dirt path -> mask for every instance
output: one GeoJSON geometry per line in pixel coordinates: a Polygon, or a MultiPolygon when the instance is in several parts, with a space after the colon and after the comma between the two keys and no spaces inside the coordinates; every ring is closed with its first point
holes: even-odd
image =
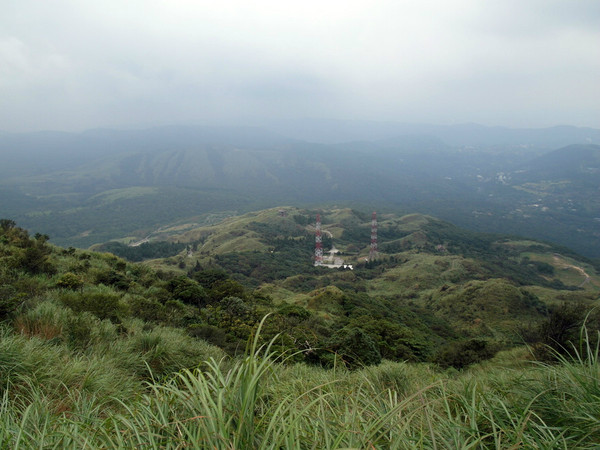
{"type": "Polygon", "coordinates": [[[171,227],[169,226],[163,226],[157,229],[158,230],[153,231],[144,238],[138,241],[129,244],[128,246],[131,247],[136,247],[141,245],[150,241],[150,239],[153,235],[158,234],[164,231],[169,228],[171,227]]]}
{"type": "MultiPolygon", "coordinates": [[[[327,230],[321,229],[321,233],[324,234],[326,234],[328,237],[333,238],[333,237],[332,233],[327,230]]],[[[315,232],[315,227],[311,225],[310,225],[305,228],[310,232],[313,233],[315,232]]]]}
{"type": "Polygon", "coordinates": [[[141,240],[129,244],[129,247],[136,247],[148,242],[151,235],[151,234],[141,240]]]}
{"type": "Polygon", "coordinates": [[[584,269],[578,266],[572,265],[565,262],[560,256],[556,254],[553,256],[555,263],[559,264],[561,269],[573,269],[580,273],[584,278],[583,282],[578,285],[578,287],[582,287],[586,284],[590,282],[591,278],[585,271],[584,269]]]}

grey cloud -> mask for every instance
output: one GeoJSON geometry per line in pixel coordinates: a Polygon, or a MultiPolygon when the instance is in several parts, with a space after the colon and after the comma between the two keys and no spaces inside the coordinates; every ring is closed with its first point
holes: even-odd
{"type": "Polygon", "coordinates": [[[268,0],[251,5],[240,0],[208,6],[201,2],[118,1],[92,2],[41,2],[26,0],[9,3],[0,19],[0,129],[13,131],[49,128],[68,130],[107,126],[185,122],[220,123],[284,117],[322,116],[359,119],[417,121],[448,123],[467,122],[515,126],[547,126],[561,123],[596,127],[600,113],[600,92],[596,80],[600,78],[600,2],[593,0],[518,0],[404,2],[383,0],[375,6],[365,0],[326,3],[309,0],[296,4],[268,0]]]}

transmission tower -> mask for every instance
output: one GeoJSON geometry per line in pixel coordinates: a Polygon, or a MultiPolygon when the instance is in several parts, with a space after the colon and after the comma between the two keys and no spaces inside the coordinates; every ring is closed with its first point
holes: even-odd
{"type": "Polygon", "coordinates": [[[376,212],[372,212],[371,233],[371,240],[369,257],[369,261],[374,261],[377,256],[378,249],[377,246],[377,223],[376,212]]]}
{"type": "Polygon", "coordinates": [[[314,265],[317,266],[322,265],[323,259],[322,237],[321,232],[321,221],[320,214],[317,214],[316,218],[315,233],[315,260],[314,265]]]}

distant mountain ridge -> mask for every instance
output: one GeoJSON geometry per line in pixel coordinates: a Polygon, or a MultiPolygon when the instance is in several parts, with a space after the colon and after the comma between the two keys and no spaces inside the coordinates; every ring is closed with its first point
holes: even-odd
{"type": "Polygon", "coordinates": [[[600,173],[600,145],[571,145],[540,156],[532,160],[525,166],[526,176],[529,178],[534,177],[537,179],[550,179],[554,180],[575,178],[576,177],[594,177],[600,173]]]}
{"type": "Polygon", "coordinates": [[[252,148],[270,147],[283,144],[291,140],[266,130],[252,127],[206,127],[167,126],[140,130],[93,129],[80,133],[51,132],[19,133],[0,135],[0,156],[4,163],[0,168],[0,176],[24,176],[49,172],[71,168],[113,155],[143,152],[161,151],[185,148],[201,145],[223,145],[232,146],[241,145],[252,148]]]}
{"type": "Polygon", "coordinates": [[[409,135],[418,135],[438,138],[448,145],[470,146],[524,145],[554,149],[573,144],[600,144],[600,129],[570,126],[557,126],[545,128],[514,128],[473,124],[442,125],[368,121],[315,119],[308,119],[282,121],[268,128],[287,136],[312,142],[331,144],[354,141],[363,141],[382,140],[409,135]]]}
{"type": "MultiPolygon", "coordinates": [[[[597,232],[596,186],[600,185],[600,174],[594,171],[598,146],[581,144],[557,150],[513,144],[489,146],[449,145],[439,136],[416,134],[397,135],[379,140],[346,142],[334,145],[317,144],[285,137],[281,134],[253,127],[164,127],[145,130],[92,130],[81,134],[45,133],[0,136],[0,211],[33,231],[47,233],[63,245],[87,246],[117,237],[138,236],[162,225],[217,211],[248,211],[282,204],[313,205],[328,203],[358,204],[426,213],[478,231],[505,232],[560,242],[590,256],[600,256],[600,236],[597,232]],[[586,167],[585,176],[578,176],[577,167],[586,167]],[[581,180],[589,183],[582,189],[581,180]]],[[[453,128],[463,133],[469,127],[453,128]]],[[[575,129],[579,134],[590,130],[575,129]]]]}

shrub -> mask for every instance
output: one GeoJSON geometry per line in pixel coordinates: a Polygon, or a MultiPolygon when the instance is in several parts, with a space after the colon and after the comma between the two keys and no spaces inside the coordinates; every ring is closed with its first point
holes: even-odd
{"type": "Polygon", "coordinates": [[[226,346],[227,336],[224,330],[215,326],[203,324],[193,324],[188,327],[188,333],[192,336],[206,341],[223,349],[226,346]]]}
{"type": "Polygon", "coordinates": [[[43,244],[34,244],[24,249],[19,262],[19,267],[31,274],[43,274],[52,275],[56,273],[57,269],[49,260],[50,248],[43,244]]]}
{"type": "Polygon", "coordinates": [[[204,288],[208,289],[212,288],[213,284],[219,281],[224,281],[228,279],[229,275],[224,270],[216,269],[209,269],[205,270],[201,270],[195,271],[192,274],[193,279],[200,283],[204,288]]]}
{"type": "Polygon", "coordinates": [[[166,310],[165,306],[159,302],[151,298],[146,298],[139,295],[127,295],[124,299],[129,306],[131,315],[146,321],[159,322],[167,319],[166,310]]]}
{"type": "Polygon", "coordinates": [[[118,272],[113,269],[97,270],[95,276],[95,284],[103,284],[106,286],[113,286],[118,289],[123,290],[127,290],[130,285],[130,280],[124,275],[118,272]]]}
{"type": "Polygon", "coordinates": [[[57,287],[60,287],[73,290],[77,290],[83,286],[83,280],[78,276],[71,272],[67,272],[60,276],[60,277],[56,283],[57,287]]]}
{"type": "Polygon", "coordinates": [[[360,328],[356,327],[344,328],[336,332],[331,338],[326,341],[326,348],[339,356],[348,368],[355,369],[364,366],[379,364],[382,359],[378,348],[374,340],[360,328]]]}
{"type": "Polygon", "coordinates": [[[534,348],[534,354],[537,359],[544,361],[552,361],[556,360],[558,356],[564,356],[573,355],[576,350],[580,337],[579,333],[585,322],[593,337],[600,328],[599,318],[597,313],[592,315],[588,314],[588,308],[582,303],[564,303],[558,307],[552,310],[547,320],[542,323],[538,328],[538,333],[540,341],[534,348]]]}
{"type": "Polygon", "coordinates": [[[51,280],[43,275],[39,275],[35,276],[28,276],[22,277],[15,281],[13,284],[18,291],[30,297],[38,296],[44,294],[52,284],[51,280]]]}
{"type": "Polygon", "coordinates": [[[455,367],[453,368],[461,369],[473,364],[493,357],[498,350],[498,346],[486,340],[480,339],[471,339],[463,341],[453,342],[442,348],[434,358],[434,362],[444,368],[455,367]]]}
{"type": "Polygon", "coordinates": [[[0,320],[4,319],[16,309],[24,300],[24,294],[17,294],[16,290],[12,285],[0,285],[0,320]]]}
{"type": "Polygon", "coordinates": [[[120,304],[120,296],[113,292],[107,289],[90,290],[92,289],[81,292],[74,292],[66,291],[59,294],[60,301],[66,306],[76,312],[88,311],[101,319],[108,319],[114,322],[119,322],[119,317],[124,311],[120,304]]]}
{"type": "Polygon", "coordinates": [[[69,345],[75,348],[82,349],[88,348],[93,343],[93,331],[98,326],[99,320],[90,313],[84,312],[79,314],[73,315],[68,319],[66,326],[66,335],[69,345]]]}
{"type": "Polygon", "coordinates": [[[201,307],[207,304],[208,296],[204,288],[197,282],[186,277],[182,276],[183,277],[178,277],[169,281],[166,288],[171,292],[174,298],[184,303],[201,307]]]}
{"type": "Polygon", "coordinates": [[[296,319],[298,321],[303,321],[307,319],[313,314],[309,311],[303,307],[296,305],[289,304],[285,304],[279,308],[278,313],[288,318],[296,319]]]}
{"type": "Polygon", "coordinates": [[[210,295],[214,301],[218,301],[227,297],[233,297],[244,298],[244,299],[248,297],[246,293],[245,289],[239,282],[230,279],[213,283],[210,293],[210,295]]]}

